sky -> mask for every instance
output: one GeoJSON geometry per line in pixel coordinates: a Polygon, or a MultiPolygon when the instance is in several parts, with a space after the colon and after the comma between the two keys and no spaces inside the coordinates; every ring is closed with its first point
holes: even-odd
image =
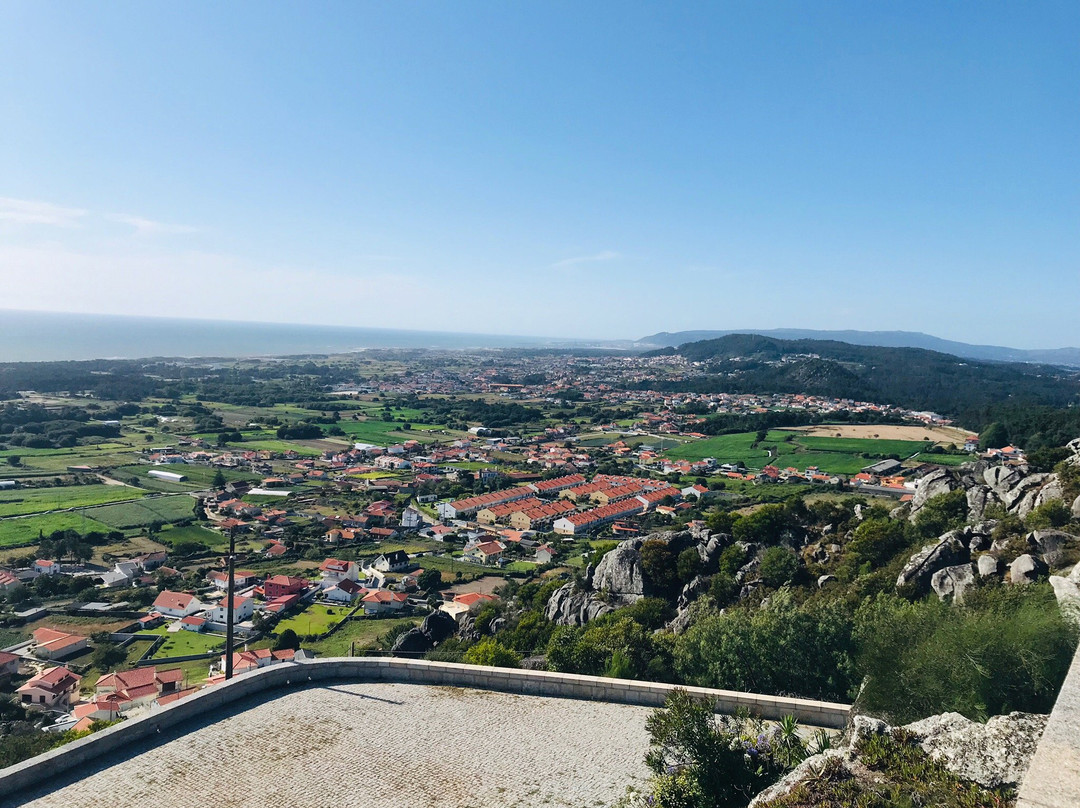
{"type": "Polygon", "coordinates": [[[63,2],[2,0],[0,12],[0,308],[187,317],[613,339],[689,329],[803,328],[923,331],[951,339],[1025,347],[1080,346],[1080,6],[1068,2],[513,2],[63,2]]]}

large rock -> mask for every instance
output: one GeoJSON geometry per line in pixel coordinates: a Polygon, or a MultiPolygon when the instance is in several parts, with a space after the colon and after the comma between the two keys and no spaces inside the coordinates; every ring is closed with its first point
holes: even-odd
{"type": "Polygon", "coordinates": [[[441,610],[436,610],[427,615],[420,626],[421,631],[433,644],[437,645],[454,635],[457,630],[457,623],[453,616],[441,610]]]}
{"type": "Polygon", "coordinates": [[[1034,507],[1038,508],[1048,502],[1055,500],[1061,501],[1064,496],[1064,491],[1059,479],[1056,474],[1051,474],[1039,491],[1034,501],[1034,507]]]}
{"type": "Polygon", "coordinates": [[[913,521],[926,502],[936,496],[956,490],[960,483],[953,473],[945,469],[936,469],[917,481],[910,507],[908,518],[913,521]]]}
{"type": "MultiPolygon", "coordinates": [[[[808,757],[804,760],[790,772],[774,784],[761,792],[748,804],[747,808],[759,808],[791,791],[802,781],[817,775],[831,759],[838,759],[843,761],[846,772],[846,750],[838,749],[829,749],[819,754],[808,757]]],[[[648,805],[652,803],[642,803],[648,805]]]]}
{"type": "Polygon", "coordinates": [[[989,554],[984,554],[979,556],[976,562],[977,572],[980,577],[990,577],[999,575],[1001,568],[1001,563],[999,559],[989,554]]]}
{"type": "Polygon", "coordinates": [[[973,565],[969,563],[943,568],[934,573],[931,579],[931,587],[942,601],[952,597],[953,603],[962,603],[965,589],[975,582],[975,576],[973,565]]]}
{"type": "Polygon", "coordinates": [[[1016,467],[999,465],[988,468],[983,475],[984,482],[997,494],[999,498],[1003,498],[1009,491],[1014,486],[1023,478],[1023,473],[1016,467]]]}
{"type": "Polygon", "coordinates": [[[580,626],[602,615],[613,611],[613,607],[599,599],[594,593],[580,588],[574,582],[557,589],[548,600],[544,615],[546,619],[558,625],[580,626]]]}
{"type": "Polygon", "coordinates": [[[1047,571],[1046,565],[1039,559],[1029,554],[1023,554],[1015,559],[1010,566],[1011,584],[1023,584],[1034,583],[1041,575],[1045,575],[1047,571]]]}
{"type": "MultiPolygon", "coordinates": [[[[1062,616],[1075,627],[1080,627],[1080,587],[1071,575],[1067,577],[1051,575],[1048,580],[1052,587],[1062,616]]],[[[1073,572],[1080,568],[1079,563],[1073,572]]]]}
{"type": "Polygon", "coordinates": [[[961,778],[974,781],[985,787],[1017,786],[1022,782],[1038,743],[1045,728],[1048,716],[1015,712],[1008,715],[991,717],[985,724],[972,721],[957,713],[948,713],[927,718],[904,728],[920,737],[920,746],[934,759],[939,761],[954,774],[961,778]]]}
{"type": "Polygon", "coordinates": [[[969,518],[974,521],[979,521],[984,518],[987,507],[993,504],[1000,504],[1000,500],[996,493],[990,487],[982,485],[977,485],[967,490],[966,494],[967,504],[969,512],[969,518]]]}
{"type": "Polygon", "coordinates": [[[1068,549],[1075,546],[1079,540],[1073,535],[1057,530],[1042,529],[1034,531],[1027,536],[1027,541],[1032,550],[1038,554],[1048,567],[1055,568],[1061,567],[1065,562],[1068,549]]]}
{"type": "Polygon", "coordinates": [[[1037,473],[1026,476],[1010,489],[1003,498],[1004,504],[1009,511],[1023,518],[1032,510],[1041,488],[1049,475],[1042,473],[1037,473]]]}
{"type": "Polygon", "coordinates": [[[920,592],[928,590],[934,573],[944,568],[967,562],[969,558],[969,552],[960,531],[950,531],[939,538],[936,542],[925,547],[912,555],[898,577],[897,588],[911,584],[920,592]]]}
{"type": "Polygon", "coordinates": [[[593,590],[605,592],[620,598],[639,599],[646,594],[646,586],[641,565],[640,548],[643,543],[643,539],[633,539],[621,543],[603,556],[593,572],[591,583],[593,590]]]}
{"type": "Polygon", "coordinates": [[[398,657],[420,657],[433,648],[431,641],[420,628],[413,628],[398,637],[391,650],[392,655],[398,657]]]}
{"type": "Polygon", "coordinates": [[[1076,500],[1073,503],[1071,509],[1072,516],[1077,519],[1080,519],[1080,496],[1077,496],[1076,500]]]}

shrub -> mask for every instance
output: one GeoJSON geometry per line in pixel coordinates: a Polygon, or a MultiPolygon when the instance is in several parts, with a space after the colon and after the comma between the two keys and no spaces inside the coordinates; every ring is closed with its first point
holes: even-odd
{"type": "Polygon", "coordinates": [[[765,585],[774,588],[778,588],[791,581],[798,569],[798,559],[794,552],[784,547],[770,547],[763,553],[759,571],[760,578],[765,585]]]}

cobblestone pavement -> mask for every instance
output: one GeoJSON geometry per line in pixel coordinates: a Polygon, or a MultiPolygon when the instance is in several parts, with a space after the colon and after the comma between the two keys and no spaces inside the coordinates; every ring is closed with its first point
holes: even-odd
{"type": "Polygon", "coordinates": [[[342,804],[393,808],[508,808],[606,805],[623,794],[627,786],[648,776],[642,760],[648,744],[644,725],[649,708],[622,705],[431,686],[376,683],[341,683],[290,691],[267,700],[247,700],[222,713],[218,719],[190,722],[164,734],[159,745],[135,744],[128,755],[109,755],[90,770],[68,774],[14,803],[42,808],[239,808],[326,808],[342,804]]]}

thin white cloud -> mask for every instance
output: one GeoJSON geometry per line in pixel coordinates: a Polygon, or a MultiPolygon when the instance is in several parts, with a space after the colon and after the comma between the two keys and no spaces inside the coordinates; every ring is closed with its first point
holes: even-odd
{"type": "Polygon", "coordinates": [[[620,253],[609,250],[605,250],[593,255],[580,256],[564,259],[551,265],[552,268],[562,268],[574,266],[582,264],[604,262],[621,258],[623,257],[620,253]]]}
{"type": "Polygon", "coordinates": [[[129,214],[106,214],[105,218],[111,221],[127,225],[134,228],[137,235],[144,236],[181,234],[197,232],[197,228],[184,225],[164,223],[129,214]]]}
{"type": "Polygon", "coordinates": [[[88,213],[86,210],[66,207],[44,202],[6,197],[0,197],[0,220],[22,225],[45,225],[61,227],[76,227],[88,213]]]}

